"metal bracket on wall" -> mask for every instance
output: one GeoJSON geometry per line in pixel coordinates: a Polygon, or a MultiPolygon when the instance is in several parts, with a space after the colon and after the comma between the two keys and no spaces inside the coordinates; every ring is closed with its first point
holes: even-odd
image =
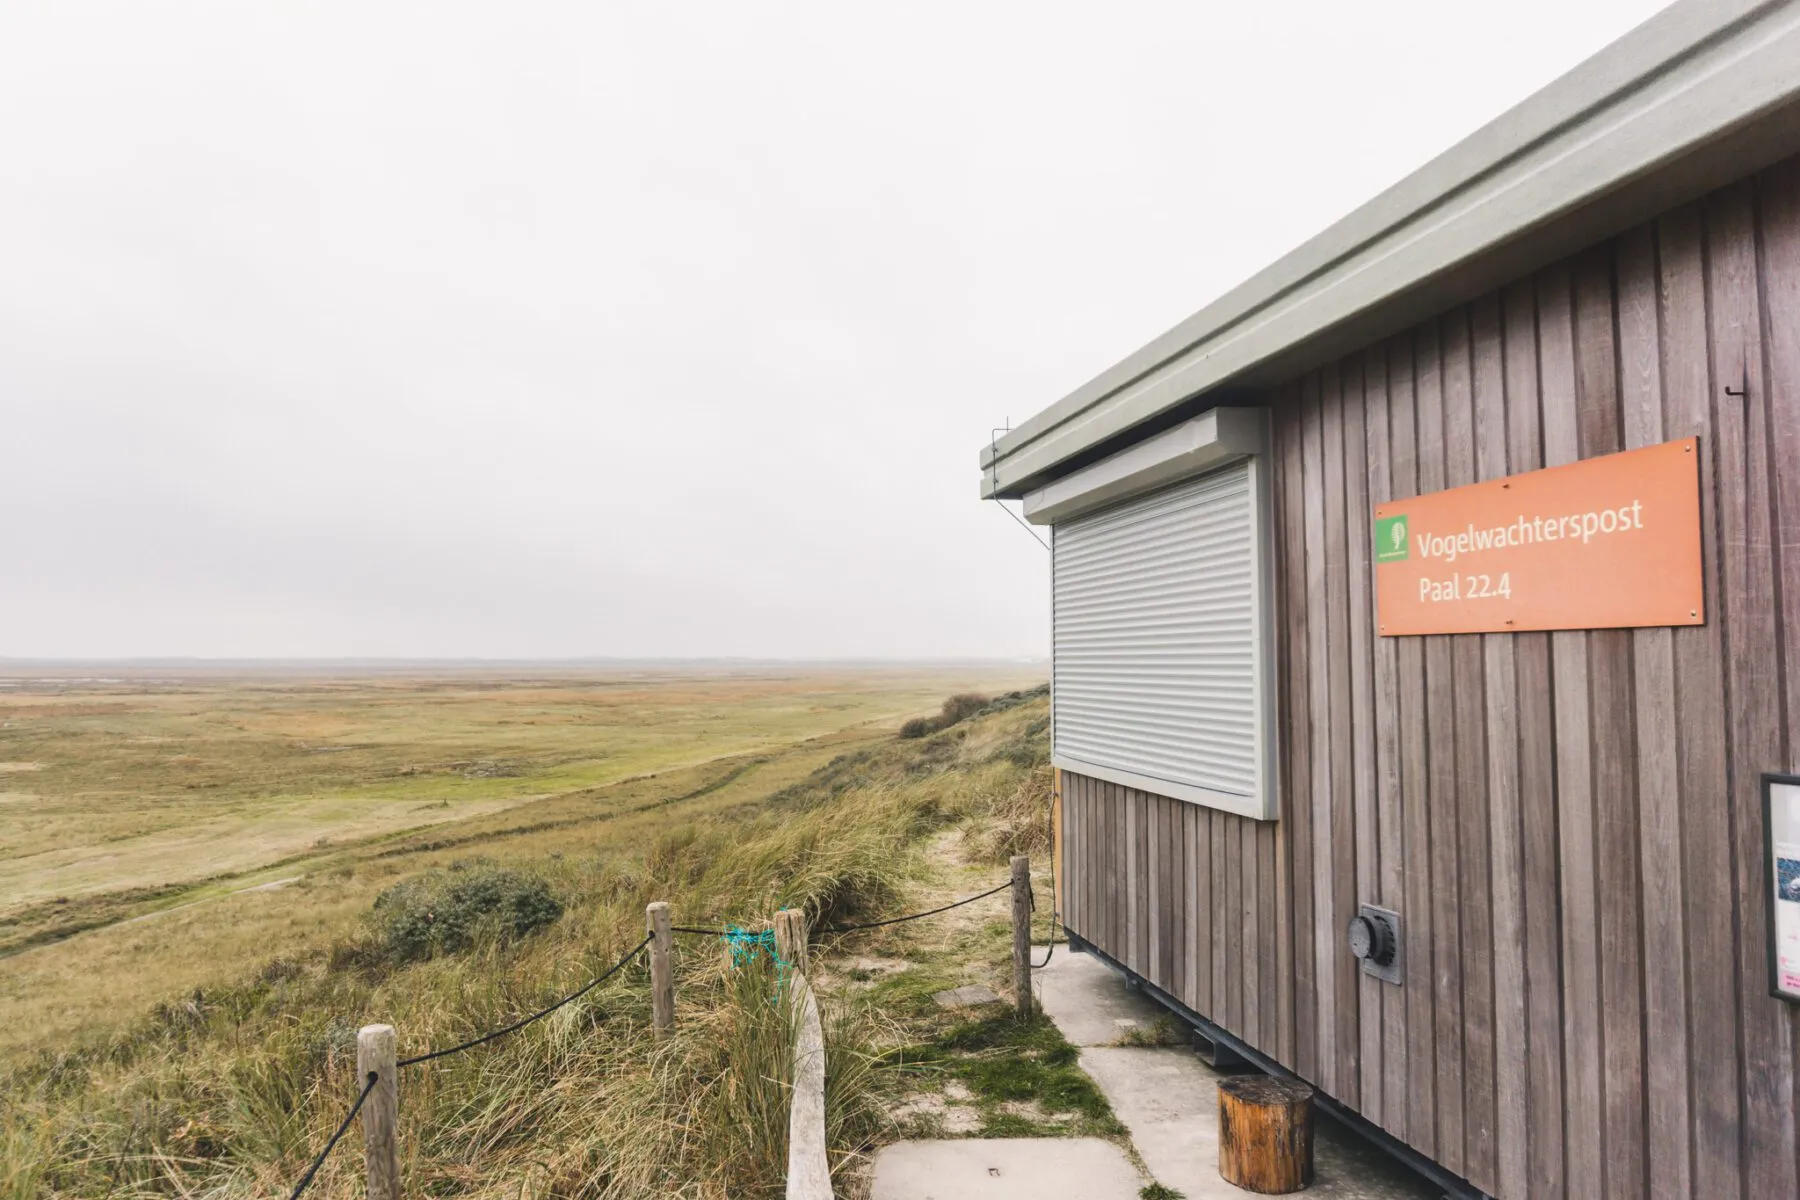
{"type": "Polygon", "coordinates": [[[1746,400],[1749,394],[1747,364],[1742,369],[1740,385],[1736,390],[1727,384],[1724,389],[1725,395],[1746,400]]]}

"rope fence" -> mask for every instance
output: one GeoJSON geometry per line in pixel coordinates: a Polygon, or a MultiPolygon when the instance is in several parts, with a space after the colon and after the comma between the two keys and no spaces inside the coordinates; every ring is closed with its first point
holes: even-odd
{"type": "Polygon", "coordinates": [[[507,1026],[448,1048],[429,1052],[399,1061],[395,1066],[403,1068],[451,1056],[510,1034],[547,1016],[593,990],[615,974],[652,942],[653,934],[647,934],[645,938],[609,969],[576,991],[540,1010],[507,1026]]]}
{"type": "MultiPolygon", "coordinates": [[[[390,1071],[448,1057],[506,1036],[542,1019],[595,988],[618,972],[651,943],[654,935],[648,935],[607,970],[574,992],[546,1007],[509,1025],[451,1047],[393,1062],[390,1071]]],[[[366,1083],[342,1122],[297,1184],[289,1200],[298,1200],[313,1181],[321,1167],[365,1105],[384,1076],[377,1068],[366,1072],[366,1083]]],[[[364,1028],[364,1034],[373,1029],[388,1029],[382,1025],[364,1028]]],[[[363,1048],[364,1036],[359,1034],[359,1057],[363,1048]]]]}
{"type": "Polygon", "coordinates": [[[363,1105],[379,1080],[379,1074],[371,1072],[362,1091],[341,1123],[299,1181],[290,1196],[290,1200],[297,1200],[305,1191],[325,1161],[361,1110],[363,1105]]]}
{"type": "MultiPolygon", "coordinates": [[[[716,937],[725,941],[735,961],[766,946],[781,965],[798,968],[804,1003],[812,1007],[809,1026],[816,1030],[819,1018],[803,973],[808,969],[810,938],[871,930],[935,916],[1011,890],[1015,998],[1020,1017],[1032,1014],[1030,939],[1031,915],[1035,908],[1027,857],[1015,856],[1009,880],[987,891],[926,911],[878,921],[809,929],[804,911],[788,909],[776,913],[772,929],[758,931],[735,926],[720,929],[671,925],[668,904],[657,901],[646,908],[646,936],[609,968],[563,998],[513,1023],[454,1045],[396,1061],[394,1029],[385,1025],[364,1026],[358,1037],[358,1070],[365,1083],[342,1121],[290,1193],[289,1200],[299,1200],[359,1114],[363,1120],[370,1200],[400,1200],[396,1073],[400,1069],[449,1057],[507,1036],[546,1017],[597,988],[648,949],[652,989],[652,1029],[661,1037],[674,1029],[674,978],[671,954],[674,934],[716,937]]],[[[823,1162],[823,1102],[800,1098],[797,1086],[790,1138],[818,1144],[823,1162]],[[813,1130],[812,1109],[817,1108],[819,1130],[813,1130]]],[[[830,1197],[829,1183],[819,1192],[817,1169],[796,1170],[790,1154],[790,1198],[830,1197]]],[[[817,1077],[823,1096],[822,1048],[811,1045],[797,1052],[797,1079],[817,1077]]]]}

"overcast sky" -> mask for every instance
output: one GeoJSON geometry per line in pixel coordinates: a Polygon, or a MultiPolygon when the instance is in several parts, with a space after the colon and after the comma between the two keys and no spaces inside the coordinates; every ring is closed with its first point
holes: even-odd
{"type": "Polygon", "coordinates": [[[919,656],[1047,653],[1047,554],[978,492],[977,450],[992,427],[1042,408],[1649,16],[1656,0],[1101,4],[627,3],[8,3],[0,7],[0,656],[919,656]]]}

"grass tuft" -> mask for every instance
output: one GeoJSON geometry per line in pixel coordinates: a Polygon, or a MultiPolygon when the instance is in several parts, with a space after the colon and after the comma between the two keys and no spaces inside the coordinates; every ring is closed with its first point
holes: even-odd
{"type": "Polygon", "coordinates": [[[1024,1021],[1008,1011],[955,1025],[933,1041],[889,1052],[888,1061],[909,1071],[961,1083],[975,1096],[983,1115],[983,1136],[1030,1136],[1042,1132],[1043,1120],[1022,1115],[1020,1105],[1029,1105],[1044,1116],[1073,1118],[1076,1124],[1064,1131],[1111,1137],[1125,1132],[1097,1085],[1078,1065],[1078,1051],[1042,1013],[1024,1021]]]}

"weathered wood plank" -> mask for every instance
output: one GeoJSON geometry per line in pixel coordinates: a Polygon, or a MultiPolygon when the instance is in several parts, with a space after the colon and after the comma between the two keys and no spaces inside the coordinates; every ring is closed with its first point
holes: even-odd
{"type": "Polygon", "coordinates": [[[1091,782],[1087,777],[1065,772],[1065,835],[1070,875],[1068,887],[1070,912],[1065,919],[1071,929],[1084,938],[1091,940],[1089,892],[1092,875],[1091,863],[1092,845],[1088,813],[1091,782]]]}
{"type": "Polygon", "coordinates": [[[1212,864],[1211,875],[1212,899],[1209,923],[1212,929],[1212,1020],[1227,1028],[1231,989],[1237,981],[1228,973],[1234,969],[1229,962],[1230,942],[1227,917],[1228,871],[1226,851],[1227,814],[1209,808],[1207,813],[1212,864]]]}
{"type": "Polygon", "coordinates": [[[1169,990],[1185,1003],[1192,1004],[1188,987],[1193,935],[1189,919],[1193,865],[1188,855],[1189,843],[1188,817],[1194,805],[1179,803],[1172,805],[1170,824],[1173,868],[1170,901],[1173,914],[1174,944],[1171,962],[1169,990]]]}
{"type": "Polygon", "coordinates": [[[1240,819],[1231,814],[1220,813],[1220,821],[1225,863],[1224,924],[1226,944],[1225,980],[1227,987],[1225,1008],[1227,1027],[1242,1038],[1245,1030],[1244,1007],[1244,941],[1242,832],[1239,827],[1240,819]]]}
{"type": "Polygon", "coordinates": [[[795,1033],[793,1050],[786,1189],[786,1200],[829,1200],[833,1196],[826,1117],[826,1050],[819,1008],[805,975],[794,973],[789,998],[795,1009],[795,1033]]]}
{"type": "MultiPolygon", "coordinates": [[[[1762,255],[1760,280],[1764,309],[1764,347],[1769,435],[1772,448],[1775,538],[1779,556],[1778,621],[1784,657],[1781,669],[1786,707],[1784,766],[1791,772],[1800,764],[1800,750],[1794,731],[1800,719],[1800,462],[1795,461],[1800,452],[1800,158],[1791,158],[1759,178],[1759,227],[1762,255]]],[[[1775,1079],[1772,1109],[1787,1116],[1785,1147],[1791,1161],[1796,1154],[1796,1088],[1800,1086],[1800,1010],[1788,1005],[1782,1010],[1790,1052],[1786,1065],[1786,1087],[1775,1079]]],[[[1786,1178],[1790,1186],[1800,1168],[1791,1163],[1786,1178]]],[[[1779,1140],[1772,1148],[1778,1154],[1783,1147],[1779,1140]]]]}
{"type": "Polygon", "coordinates": [[[1138,912],[1138,920],[1133,939],[1137,972],[1147,980],[1156,981],[1151,951],[1155,928],[1154,915],[1154,864],[1152,860],[1152,825],[1157,802],[1155,798],[1137,789],[1132,789],[1132,795],[1137,808],[1138,821],[1134,828],[1134,847],[1136,855],[1136,870],[1133,890],[1138,912]]]}
{"type": "Polygon", "coordinates": [[[1345,495],[1344,403],[1342,375],[1335,365],[1326,367],[1322,376],[1325,525],[1327,656],[1325,677],[1329,700],[1327,739],[1330,751],[1328,789],[1331,915],[1322,930],[1321,947],[1333,978],[1331,991],[1336,1060],[1329,1078],[1332,1094],[1350,1107],[1360,1109],[1360,1037],[1358,1025],[1359,971],[1342,944],[1341,929],[1355,909],[1356,854],[1354,808],[1353,720],[1351,694],[1345,495]]]}
{"type": "MultiPolygon", "coordinates": [[[[1516,664],[1513,635],[1499,634],[1480,637],[1485,693],[1486,777],[1491,923],[1487,936],[1492,1014],[1494,1157],[1492,1175],[1498,1195],[1524,1195],[1528,1149],[1526,1011],[1524,955],[1525,949],[1521,812],[1519,785],[1516,664]]],[[[1478,480],[1497,479],[1509,474],[1506,373],[1500,297],[1496,294],[1476,302],[1471,308],[1474,399],[1475,473],[1478,480]]]]}
{"type": "Polygon", "coordinates": [[[1288,680],[1295,664],[1288,610],[1291,606],[1289,596],[1294,577],[1290,569],[1291,535],[1288,482],[1283,475],[1287,467],[1288,426],[1296,410],[1297,390],[1290,385],[1277,391],[1271,466],[1275,472],[1269,480],[1272,508],[1274,615],[1278,659],[1274,673],[1279,740],[1278,786],[1274,873],[1277,992],[1277,1037],[1274,1056],[1291,1071],[1295,1066],[1295,994],[1291,844],[1294,827],[1294,800],[1291,741],[1298,726],[1288,680]]]}
{"type": "MultiPolygon", "coordinates": [[[[1351,737],[1351,767],[1354,870],[1344,920],[1378,894],[1379,838],[1376,815],[1373,670],[1374,629],[1371,550],[1372,533],[1369,514],[1366,357],[1360,355],[1346,363],[1343,374],[1345,508],[1351,737]]],[[[1353,958],[1344,953],[1349,977],[1358,993],[1356,1030],[1359,1044],[1359,1093],[1363,1115],[1379,1125],[1383,1120],[1381,997],[1386,984],[1359,969],[1353,958]]]]}
{"type": "Polygon", "coordinates": [[[1156,843],[1156,813],[1162,802],[1146,792],[1136,792],[1138,804],[1138,973],[1151,982],[1156,982],[1156,953],[1164,946],[1156,919],[1156,877],[1161,865],[1161,848],[1156,843]]]}
{"type": "Polygon", "coordinates": [[[1721,385],[1748,382],[1746,398],[1715,393],[1723,589],[1727,655],[1728,728],[1738,909],[1742,1059],[1744,1184],[1747,1197],[1800,1195],[1796,1180],[1791,1017],[1783,1003],[1769,996],[1764,941],[1769,903],[1763,889],[1763,843],[1759,775],[1771,765],[1786,762],[1781,726],[1781,648],[1775,608],[1773,501],[1766,378],[1751,185],[1742,183],[1714,194],[1707,203],[1711,358],[1721,385]]]}
{"type": "Polygon", "coordinates": [[[1065,826],[1071,871],[1069,875],[1069,895],[1071,899],[1071,918],[1068,926],[1090,942],[1094,939],[1093,915],[1094,855],[1094,835],[1089,813],[1091,806],[1089,799],[1094,785],[1088,776],[1063,773],[1062,780],[1064,802],[1075,796],[1075,805],[1067,811],[1065,826]]]}
{"type": "Polygon", "coordinates": [[[1151,922],[1148,977],[1160,987],[1168,988],[1168,975],[1165,964],[1173,933],[1172,914],[1168,905],[1170,862],[1170,846],[1167,840],[1167,829],[1170,812],[1176,802],[1165,797],[1151,796],[1151,815],[1148,844],[1150,853],[1152,900],[1148,909],[1151,922]]]}
{"type": "MultiPolygon", "coordinates": [[[[1559,890],[1549,638],[1543,633],[1527,633],[1510,637],[1514,661],[1517,745],[1517,784],[1520,812],[1525,961],[1523,970],[1526,1016],[1526,1074],[1527,1114],[1525,1195],[1551,1198],[1563,1196],[1563,1085],[1559,890]]],[[[1517,473],[1542,467],[1536,301],[1529,283],[1508,288],[1503,300],[1508,470],[1517,473]]]]}
{"type": "Polygon", "coordinates": [[[1254,821],[1234,817],[1235,830],[1232,848],[1240,862],[1237,913],[1241,931],[1237,958],[1241,987],[1242,1036],[1253,1045],[1262,1046],[1262,1011],[1260,965],[1258,942],[1259,863],[1256,850],[1254,821]]]}
{"type": "Polygon", "coordinates": [[[1129,967],[1140,974],[1145,974],[1143,944],[1147,937],[1148,925],[1143,913],[1145,874],[1142,856],[1146,796],[1135,789],[1125,789],[1124,794],[1127,806],[1125,817],[1125,914],[1127,951],[1122,957],[1129,967]]]}
{"type": "Polygon", "coordinates": [[[1180,995],[1184,986],[1193,936],[1187,918],[1188,881],[1193,871],[1187,854],[1188,846],[1185,813],[1194,806],[1179,802],[1171,802],[1168,827],[1169,831],[1171,862],[1168,897],[1168,904],[1172,912],[1171,925],[1175,935],[1168,957],[1169,990],[1174,994],[1180,995]]]}
{"type": "Polygon", "coordinates": [[[1159,797],[1156,833],[1159,846],[1153,853],[1157,880],[1157,902],[1154,908],[1159,933],[1154,949],[1159,986],[1172,993],[1176,991],[1174,968],[1174,953],[1180,934],[1174,902],[1175,884],[1180,868],[1176,857],[1179,848],[1173,834],[1177,806],[1182,802],[1159,797]]]}
{"type": "MultiPolygon", "coordinates": [[[[1558,834],[1560,858],[1566,1106],[1566,1186],[1569,1197],[1599,1197],[1603,1186],[1599,936],[1586,632],[1551,633],[1554,705],[1558,834]]],[[[1548,269],[1539,280],[1538,303],[1544,463],[1548,466],[1575,461],[1580,457],[1578,426],[1572,283],[1566,266],[1548,269]]]]}
{"type": "Polygon", "coordinates": [[[1141,792],[1144,801],[1143,820],[1139,827],[1141,884],[1142,962],[1141,975],[1152,983],[1159,983],[1158,960],[1162,939],[1158,907],[1160,897],[1161,847],[1157,844],[1163,798],[1141,792]]]}
{"type": "MultiPolygon", "coordinates": [[[[1590,709],[1598,873],[1606,1172],[1606,1196],[1639,1198],[1646,1194],[1645,1162],[1642,1001],[1643,976],[1639,942],[1640,900],[1636,774],[1632,751],[1631,632],[1599,629],[1589,635],[1590,709]]],[[[1622,447],[1610,247],[1580,256],[1575,265],[1576,349],[1580,453],[1585,458],[1615,452],[1622,447]]]]}
{"type": "Polygon", "coordinates": [[[1158,838],[1165,798],[1146,794],[1145,820],[1140,832],[1141,840],[1140,864],[1144,872],[1142,919],[1147,927],[1144,943],[1144,978],[1161,985],[1159,965],[1162,945],[1168,931],[1160,909],[1164,869],[1164,847],[1158,838]]]}
{"type": "Polygon", "coordinates": [[[1210,1016],[1213,1011],[1211,984],[1213,951],[1212,890],[1212,862],[1209,819],[1205,809],[1189,809],[1190,861],[1193,865],[1193,879],[1190,885],[1190,925],[1192,945],[1190,957],[1191,990],[1193,997],[1189,1002],[1198,1012],[1210,1016]]]}
{"type": "Polygon", "coordinates": [[[1176,849],[1169,832],[1175,808],[1180,802],[1167,797],[1153,796],[1153,816],[1151,828],[1154,901],[1150,909],[1153,922],[1152,933],[1151,978],[1163,989],[1173,994],[1176,990],[1170,968],[1177,932],[1175,912],[1172,903],[1172,881],[1178,866],[1175,859],[1176,849]]]}
{"type": "Polygon", "coordinates": [[[1245,818],[1232,816],[1232,839],[1228,852],[1236,854],[1239,860],[1238,891],[1235,912],[1238,931],[1237,956],[1239,979],[1240,1026],[1245,1032],[1246,1039],[1260,1046],[1261,1007],[1259,997],[1260,982],[1256,944],[1257,931],[1255,927],[1258,863],[1256,858],[1253,823],[1245,818]]]}
{"type": "Polygon", "coordinates": [[[1254,832],[1258,861],[1258,924],[1259,990],[1262,1006],[1260,1026],[1261,1044],[1278,1057],[1281,1035],[1278,1021],[1279,1007],[1277,922],[1274,918],[1276,907],[1276,824],[1258,821],[1250,823],[1254,832]]]}
{"type": "MultiPolygon", "coordinates": [[[[1409,1142],[1430,1156],[1436,1149],[1436,1097],[1433,902],[1424,639],[1410,637],[1397,639],[1396,657],[1399,772],[1406,866],[1402,914],[1407,944],[1403,992],[1406,1030],[1407,1098],[1406,1130],[1409,1142]]],[[[1394,497],[1404,498],[1418,493],[1415,347],[1412,335],[1395,340],[1389,347],[1389,402],[1390,472],[1394,497]]]]}
{"type": "MultiPolygon", "coordinates": [[[[1376,902],[1404,913],[1406,907],[1404,826],[1402,822],[1399,744],[1398,639],[1375,636],[1372,648],[1372,684],[1376,851],[1376,902]]],[[[1392,488],[1388,348],[1383,345],[1370,354],[1365,363],[1365,432],[1367,448],[1367,508],[1395,498],[1392,488]]],[[[1389,987],[1378,988],[1381,1037],[1381,1125],[1403,1139],[1407,1129],[1407,1089],[1405,996],[1389,987]]],[[[1379,623],[1379,613],[1371,606],[1370,622],[1379,623]]]]}
{"type": "Polygon", "coordinates": [[[1101,790],[1104,801],[1101,825],[1105,850],[1102,886],[1102,903],[1104,907],[1105,945],[1109,953],[1122,961],[1129,961],[1130,946],[1125,934],[1124,891],[1126,880],[1126,807],[1129,803],[1128,790],[1116,784],[1105,784],[1101,790]]]}
{"type": "Polygon", "coordinates": [[[1083,846],[1082,855],[1083,927],[1089,940],[1096,940],[1098,935],[1094,915],[1095,901],[1094,896],[1098,867],[1096,838],[1095,797],[1097,782],[1084,776],[1082,794],[1083,846]]]}
{"type": "MultiPolygon", "coordinates": [[[[1463,1043],[1462,1069],[1464,1140],[1463,1175],[1488,1190],[1494,1190],[1494,1139],[1492,941],[1489,889],[1488,803],[1485,768],[1485,696],[1481,638],[1470,634],[1451,639],[1454,709],[1454,827],[1457,901],[1460,923],[1458,971],[1463,1043]]],[[[1461,310],[1442,321],[1445,486],[1459,486],[1474,482],[1473,367],[1469,310],[1461,310]]]]}
{"type": "MultiPolygon", "coordinates": [[[[1640,906],[1641,935],[1646,951],[1643,960],[1643,1020],[1656,1032],[1644,1042],[1646,1181],[1650,1196],[1687,1198],[1692,1192],[1685,958],[1686,940],[1682,905],[1651,902],[1640,906]]],[[[1631,717],[1636,731],[1635,779],[1640,813],[1640,868],[1645,891],[1684,892],[1676,747],[1673,645],[1670,629],[1640,629],[1631,634],[1633,692],[1631,717]]],[[[1643,225],[1619,240],[1616,261],[1619,382],[1623,443],[1629,449],[1663,442],[1659,285],[1654,230],[1643,225]]]]}
{"type": "Polygon", "coordinates": [[[1285,781],[1284,822],[1292,825],[1288,848],[1293,889],[1290,905],[1293,980],[1294,1070],[1304,1078],[1317,1079],[1317,1019],[1314,981],[1312,783],[1313,704],[1310,677],[1312,663],[1307,601],[1309,582],[1307,551],[1311,488],[1306,482],[1305,429],[1317,403],[1317,377],[1308,377],[1297,390],[1284,424],[1281,484],[1287,500],[1282,598],[1287,636],[1286,680],[1289,718],[1285,729],[1289,768],[1285,781]]]}
{"type": "Polygon", "coordinates": [[[1092,808],[1094,851],[1091,861],[1094,865],[1093,894],[1093,941],[1109,954],[1117,956],[1119,948],[1113,940],[1108,922],[1110,913],[1109,894],[1110,881],[1114,875],[1110,861],[1111,843],[1110,828],[1116,809],[1111,784],[1097,780],[1093,783],[1092,808]]]}
{"type": "Polygon", "coordinates": [[[1687,993],[1690,1012],[1693,1147],[1692,1183],[1694,1196],[1740,1196],[1741,1167],[1738,1140],[1741,1118],[1736,1072],[1738,1017],[1735,987],[1729,788],[1726,759],[1724,661],[1717,533],[1717,466],[1707,348],[1707,304],[1700,208],[1693,204],[1664,217],[1658,224],[1663,391],[1663,438],[1699,435],[1704,586],[1709,611],[1706,625],[1672,630],[1675,707],[1674,738],[1681,826],[1687,993]]]}
{"type": "Polygon", "coordinates": [[[1079,935],[1081,928],[1081,909],[1082,863],[1085,846],[1082,841],[1081,815],[1082,811],[1081,797],[1084,781],[1081,776],[1065,771],[1062,775],[1062,856],[1061,862],[1063,895],[1062,921],[1065,927],[1079,935]]]}
{"type": "Polygon", "coordinates": [[[1097,885],[1100,869],[1097,822],[1095,812],[1098,781],[1084,777],[1082,793],[1082,879],[1083,935],[1090,942],[1101,944],[1101,932],[1096,916],[1097,885]]]}
{"type": "MultiPolygon", "coordinates": [[[[1430,833],[1432,984],[1436,1080],[1436,1159],[1461,1174],[1464,1162],[1464,1117],[1462,1049],[1461,933],[1455,739],[1456,700],[1451,637],[1425,637],[1425,724],[1430,751],[1427,763],[1430,833]]],[[[1421,492],[1439,491],[1446,487],[1444,373],[1439,328],[1432,323],[1420,328],[1415,346],[1418,486],[1421,492]]]]}
{"type": "Polygon", "coordinates": [[[1309,794],[1311,837],[1312,918],[1307,930],[1312,970],[1314,1070],[1313,1080],[1336,1095],[1335,923],[1333,916],[1333,890],[1328,881],[1333,862],[1331,806],[1331,698],[1328,680],[1329,648],[1326,588],[1326,495],[1324,436],[1324,380],[1310,381],[1304,447],[1306,558],[1307,657],[1313,681],[1310,691],[1311,727],[1314,733],[1309,794]]]}
{"type": "Polygon", "coordinates": [[[1109,843],[1108,866],[1108,909],[1109,945],[1113,954],[1126,962],[1132,958],[1132,944],[1127,926],[1129,889],[1132,883],[1128,865],[1132,829],[1124,816],[1132,801],[1130,789],[1113,784],[1109,790],[1112,811],[1106,823],[1106,834],[1109,843]]]}

